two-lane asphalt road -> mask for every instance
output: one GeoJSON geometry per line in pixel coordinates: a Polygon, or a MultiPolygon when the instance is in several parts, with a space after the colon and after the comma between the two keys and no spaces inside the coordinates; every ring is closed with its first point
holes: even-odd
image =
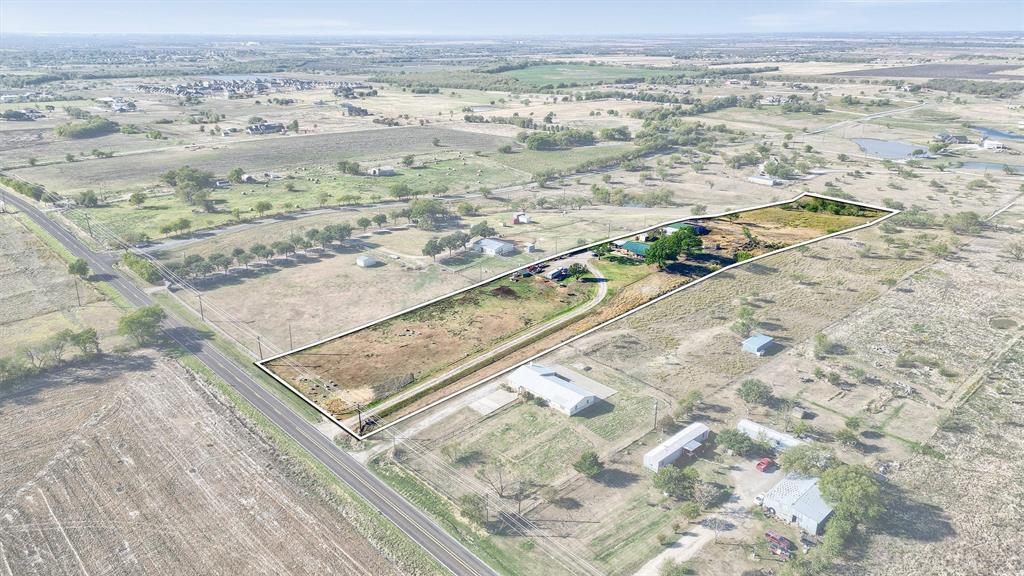
{"type": "MultiPolygon", "coordinates": [[[[364,466],[338,447],[311,424],[289,409],[274,393],[260,385],[243,367],[223,354],[209,342],[188,335],[192,333],[184,322],[171,315],[165,323],[165,331],[262,413],[363,498],[381,514],[381,522],[391,521],[400,529],[454,574],[461,576],[497,574],[493,570],[402,497],[376,477],[364,466]]],[[[7,189],[5,196],[7,203],[14,206],[56,239],[74,255],[86,260],[94,273],[106,275],[109,283],[133,305],[144,306],[155,304],[149,295],[123,276],[113,266],[113,257],[94,252],[76,236],[50,219],[34,203],[7,189]]]]}

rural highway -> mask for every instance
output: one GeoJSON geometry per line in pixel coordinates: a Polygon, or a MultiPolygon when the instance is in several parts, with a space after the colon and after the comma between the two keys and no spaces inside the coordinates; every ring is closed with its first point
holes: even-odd
{"type": "MultiPolygon", "coordinates": [[[[310,423],[294,412],[272,392],[261,385],[240,365],[223,354],[212,344],[195,336],[188,324],[170,315],[164,325],[165,332],[200,361],[364,499],[381,514],[381,521],[391,521],[410,538],[454,574],[459,576],[482,575],[496,575],[495,571],[458,542],[426,516],[375,476],[364,466],[337,446],[310,423]]],[[[85,260],[94,274],[102,275],[133,306],[146,306],[155,304],[151,297],[114,268],[112,256],[94,252],[76,236],[49,218],[32,202],[7,189],[4,199],[30,218],[74,255],[85,260]]]]}

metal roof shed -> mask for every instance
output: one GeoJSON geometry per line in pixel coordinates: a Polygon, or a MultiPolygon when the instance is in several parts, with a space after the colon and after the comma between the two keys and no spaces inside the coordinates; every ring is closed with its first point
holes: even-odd
{"type": "Polygon", "coordinates": [[[822,499],[817,478],[791,473],[765,493],[762,506],[770,514],[784,521],[798,525],[804,531],[811,534],[819,534],[834,510],[822,499]]]}
{"type": "Polygon", "coordinates": [[[754,334],[743,341],[742,345],[742,349],[747,352],[755,354],[762,357],[770,347],[773,342],[773,338],[762,334],[754,334]]]}

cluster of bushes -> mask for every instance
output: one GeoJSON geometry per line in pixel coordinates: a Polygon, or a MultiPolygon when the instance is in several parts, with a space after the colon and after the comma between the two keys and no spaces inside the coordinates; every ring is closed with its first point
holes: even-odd
{"type": "Polygon", "coordinates": [[[0,184],[12,189],[21,194],[38,201],[42,199],[46,192],[42,187],[20,180],[11,177],[0,173],[0,184]]]}
{"type": "Polygon", "coordinates": [[[660,188],[653,190],[646,190],[640,194],[631,194],[620,188],[606,188],[595,184],[591,186],[591,193],[594,203],[619,206],[638,206],[651,207],[671,205],[673,196],[671,191],[666,188],[660,188]]]}
{"type": "Polygon", "coordinates": [[[161,275],[155,265],[147,259],[131,253],[125,253],[122,258],[122,263],[136,275],[149,283],[154,284],[161,280],[161,275]]]}
{"type": "Polygon", "coordinates": [[[92,117],[84,121],[66,123],[55,127],[56,136],[74,139],[83,139],[103,136],[120,131],[118,123],[112,121],[101,117],[92,117]]]}
{"type": "Polygon", "coordinates": [[[527,129],[532,129],[538,126],[532,118],[520,116],[516,113],[509,117],[495,116],[487,118],[481,115],[468,114],[464,116],[464,120],[469,123],[489,123],[514,125],[520,128],[527,129]]]}
{"type": "Polygon", "coordinates": [[[10,386],[21,379],[41,372],[48,369],[61,366],[70,347],[76,347],[80,352],[82,357],[91,357],[101,353],[97,331],[91,327],[79,331],[64,329],[36,344],[27,346],[13,356],[0,359],[0,387],[10,386]]]}
{"type": "Polygon", "coordinates": [[[535,150],[556,150],[596,144],[596,137],[592,131],[579,129],[565,129],[555,132],[536,132],[532,133],[522,132],[517,135],[517,140],[525,144],[528,149],[535,150]]]}
{"type": "Polygon", "coordinates": [[[849,203],[832,201],[830,200],[811,197],[800,203],[799,208],[805,210],[813,212],[827,212],[836,215],[859,216],[869,216],[873,211],[849,203]]]}
{"type": "Polygon", "coordinates": [[[949,78],[935,78],[927,81],[924,86],[930,89],[951,92],[958,92],[983,96],[994,96],[1000,98],[1010,98],[1024,93],[1024,83],[1016,82],[1002,82],[980,81],[949,78]]]}

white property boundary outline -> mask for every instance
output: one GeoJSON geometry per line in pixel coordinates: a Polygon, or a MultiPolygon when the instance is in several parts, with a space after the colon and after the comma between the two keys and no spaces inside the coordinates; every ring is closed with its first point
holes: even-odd
{"type": "Polygon", "coordinates": [[[749,263],[828,239],[874,226],[898,214],[900,210],[808,192],[803,192],[793,198],[741,209],[668,221],[627,234],[576,247],[551,256],[496,275],[487,279],[387,316],[303,346],[254,362],[257,367],[298,396],[332,422],[357,440],[365,440],[378,433],[488,382],[501,377],[515,369],[670,297],[718,275],[749,263]],[[564,256],[591,249],[599,245],[620,240],[682,222],[710,219],[793,203],[805,197],[817,198],[875,210],[888,214],[864,224],[821,236],[728,265],[674,289],[651,300],[538,353],[512,366],[452,393],[363,435],[353,431],[327,411],[268,368],[265,364],[275,360],[357,332],[435,303],[490,283],[539,263],[550,262],[564,256]]]}

